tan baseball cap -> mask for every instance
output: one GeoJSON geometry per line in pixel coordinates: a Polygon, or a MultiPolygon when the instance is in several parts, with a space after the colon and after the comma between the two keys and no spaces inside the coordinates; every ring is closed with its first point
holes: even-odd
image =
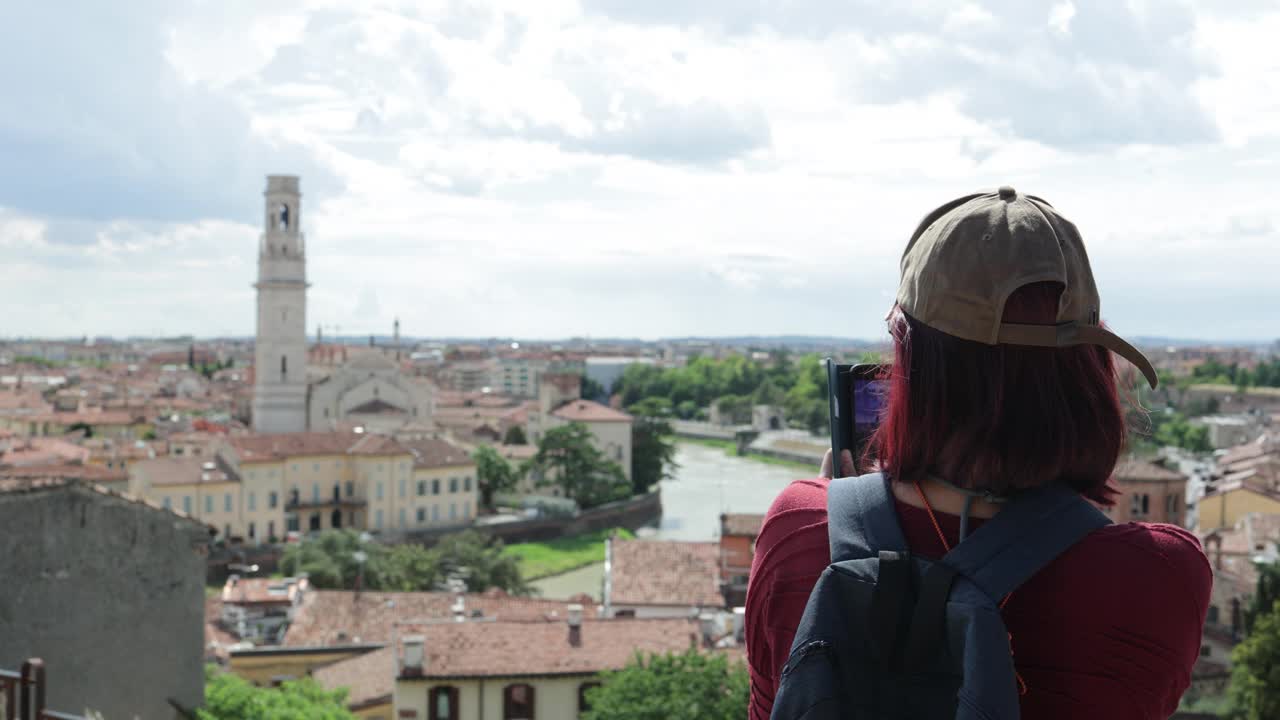
{"type": "Polygon", "coordinates": [[[1154,390],[1159,380],[1148,358],[1126,341],[1100,326],[1100,300],[1083,242],[1077,228],[1042,198],[1021,194],[1007,185],[993,192],[973,194],[951,201],[928,214],[916,229],[902,257],[898,305],[916,321],[955,337],[991,345],[1001,344],[1058,347],[1093,344],[1107,348],[1138,367],[1154,390]],[[1005,301],[1017,288],[1037,282],[1055,282],[1064,285],[1056,325],[1002,323],[1005,301]]]}

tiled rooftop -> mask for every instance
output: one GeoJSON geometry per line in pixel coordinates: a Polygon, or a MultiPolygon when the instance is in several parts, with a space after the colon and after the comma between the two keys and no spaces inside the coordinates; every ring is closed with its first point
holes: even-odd
{"type": "MultiPolygon", "coordinates": [[[[454,609],[460,596],[463,618],[474,619],[478,611],[480,617],[513,620],[563,618],[570,600],[552,600],[509,596],[499,592],[459,595],[446,592],[362,592],[322,590],[307,593],[282,642],[287,646],[318,646],[362,642],[390,642],[396,623],[451,619],[455,617],[454,609]]],[[[587,598],[585,615],[589,617],[597,613],[587,598]]]]}
{"type": "Polygon", "coordinates": [[[376,650],[314,670],[311,675],[320,685],[328,689],[348,688],[347,705],[353,709],[391,701],[396,675],[396,647],[389,645],[381,649],[376,650]]]}
{"type": "Polygon", "coordinates": [[[584,619],[576,643],[571,643],[569,627],[565,621],[449,623],[402,627],[398,635],[401,645],[405,636],[420,635],[424,637],[424,677],[509,677],[527,675],[585,674],[623,668],[638,653],[684,652],[700,638],[699,624],[694,619],[584,619]]]}
{"type": "Polygon", "coordinates": [[[722,514],[722,534],[726,536],[736,536],[757,537],[765,517],[763,514],[732,514],[722,514]]]}
{"type": "Polygon", "coordinates": [[[571,401],[553,410],[551,414],[559,418],[572,422],[632,422],[632,417],[628,414],[594,401],[580,399],[571,401]]]}
{"type": "Polygon", "coordinates": [[[612,543],[611,558],[610,602],[615,605],[658,605],[720,607],[725,603],[719,589],[719,569],[720,551],[718,542],[699,542],[614,539],[612,543]]]}

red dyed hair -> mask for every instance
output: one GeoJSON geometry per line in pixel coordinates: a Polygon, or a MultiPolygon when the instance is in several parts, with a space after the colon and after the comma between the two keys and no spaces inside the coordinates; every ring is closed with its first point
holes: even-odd
{"type": "MultiPolygon", "coordinates": [[[[1057,348],[1004,345],[993,346],[956,338],[924,325],[895,307],[888,320],[896,348],[884,418],[868,447],[891,477],[909,481],[933,472],[958,486],[1003,493],[1055,481],[1063,482],[1090,499],[1110,506],[1115,491],[1107,486],[1126,439],[1126,422],[1121,404],[1115,365],[1108,349],[1091,345],[1057,348]]],[[[1063,286],[1056,283],[1034,283],[1013,292],[1005,305],[1004,322],[1054,325],[1063,286]]]]}

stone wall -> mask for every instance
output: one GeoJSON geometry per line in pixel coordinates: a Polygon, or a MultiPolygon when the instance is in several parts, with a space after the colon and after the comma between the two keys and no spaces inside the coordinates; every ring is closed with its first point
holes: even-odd
{"type": "Polygon", "coordinates": [[[203,703],[203,626],[206,528],[181,516],[119,496],[74,485],[0,492],[0,575],[0,667],[16,670],[27,657],[42,657],[48,669],[48,706],[76,714],[92,708],[108,720],[175,718],[170,698],[188,709],[203,703]]]}

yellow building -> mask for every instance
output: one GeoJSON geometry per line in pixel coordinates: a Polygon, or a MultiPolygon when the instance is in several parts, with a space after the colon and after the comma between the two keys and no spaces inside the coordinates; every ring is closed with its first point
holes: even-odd
{"type": "Polygon", "coordinates": [[[636,652],[682,652],[690,647],[692,638],[699,637],[698,622],[687,619],[583,619],[581,606],[569,606],[566,622],[439,623],[404,627],[398,639],[393,693],[394,717],[409,720],[576,720],[588,708],[586,692],[599,684],[597,673],[624,667],[636,652]]]}
{"type": "Polygon", "coordinates": [[[270,687],[284,681],[306,677],[318,669],[352,658],[367,654],[382,648],[381,644],[355,644],[349,645],[301,648],[267,647],[231,651],[227,670],[257,686],[270,687]]]}
{"type": "Polygon", "coordinates": [[[1201,498],[1198,504],[1198,527],[1202,532],[1215,529],[1235,527],[1239,520],[1248,513],[1280,514],[1280,493],[1263,483],[1254,481],[1252,478],[1223,481],[1215,490],[1201,498]]]}
{"type": "Polygon", "coordinates": [[[244,435],[227,438],[213,456],[161,458],[133,463],[130,469],[130,492],[188,512],[220,529],[222,534],[252,543],[276,541],[292,531],[306,532],[345,527],[374,530],[408,530],[469,524],[474,515],[477,492],[474,464],[462,450],[442,440],[420,440],[404,445],[390,437],[366,433],[334,432],[244,435]]]}

